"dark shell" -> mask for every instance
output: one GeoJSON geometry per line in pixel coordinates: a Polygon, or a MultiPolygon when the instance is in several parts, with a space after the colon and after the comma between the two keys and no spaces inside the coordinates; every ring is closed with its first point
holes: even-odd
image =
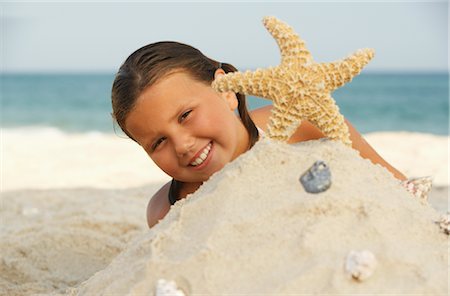
{"type": "Polygon", "coordinates": [[[323,161],[317,161],[300,177],[300,181],[304,188],[306,192],[311,193],[318,193],[323,192],[329,189],[331,185],[331,173],[329,168],[327,164],[323,161]]]}

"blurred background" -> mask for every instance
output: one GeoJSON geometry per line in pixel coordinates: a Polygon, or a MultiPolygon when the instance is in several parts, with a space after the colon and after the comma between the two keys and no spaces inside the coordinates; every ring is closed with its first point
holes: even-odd
{"type": "MultiPolygon", "coordinates": [[[[277,45],[261,23],[262,16],[273,15],[288,23],[303,39],[317,62],[329,62],[343,58],[360,48],[370,47],[375,49],[376,56],[360,75],[333,94],[342,112],[361,133],[377,131],[412,131],[443,135],[448,135],[449,90],[448,61],[448,1],[410,2],[321,2],[315,3],[235,2],[225,3],[199,2],[131,3],[109,2],[31,2],[1,2],[1,128],[53,127],[66,132],[97,132],[114,133],[111,115],[110,90],[115,73],[123,61],[135,50],[149,43],[165,40],[174,40],[192,45],[213,59],[234,64],[240,71],[278,65],[280,58],[277,45]]],[[[271,103],[263,99],[249,98],[250,109],[271,103]]]]}

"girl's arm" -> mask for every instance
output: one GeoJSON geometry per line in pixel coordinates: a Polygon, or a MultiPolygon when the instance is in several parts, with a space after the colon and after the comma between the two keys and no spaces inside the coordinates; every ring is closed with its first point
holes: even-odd
{"type": "MultiPolygon", "coordinates": [[[[382,158],[365,140],[346,118],[345,122],[348,126],[352,143],[352,148],[359,151],[361,157],[368,159],[373,163],[382,165],[392,173],[398,180],[406,180],[406,177],[382,158]]],[[[289,143],[293,143],[310,140],[319,139],[324,137],[324,134],[316,127],[308,121],[304,120],[297,130],[292,136],[289,141],[289,143]]],[[[250,112],[251,117],[257,126],[264,129],[267,127],[268,120],[271,112],[272,106],[266,106],[250,112]]]]}
{"type": "MultiPolygon", "coordinates": [[[[163,219],[170,209],[171,205],[169,202],[168,195],[170,190],[171,182],[170,180],[156,192],[150,200],[147,206],[147,222],[150,229],[152,227],[159,222],[159,220],[163,219]]],[[[189,194],[195,192],[202,183],[183,183],[183,185],[180,189],[179,198],[185,198],[189,194]]]]}

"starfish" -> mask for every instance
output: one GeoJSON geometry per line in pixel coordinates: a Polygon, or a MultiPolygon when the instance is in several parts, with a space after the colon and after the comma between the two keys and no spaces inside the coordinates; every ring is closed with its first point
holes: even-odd
{"type": "Polygon", "coordinates": [[[325,136],[333,140],[339,140],[351,147],[349,131],[343,116],[339,113],[339,109],[330,93],[353,79],[373,57],[375,52],[371,49],[362,49],[342,60],[329,63],[315,63],[304,42],[294,31],[290,26],[274,17],[264,17],[263,24],[276,41],[280,49],[281,55],[281,65],[252,71],[228,73],[212,82],[212,87],[221,92],[230,91],[265,98],[273,101],[273,107],[268,126],[268,138],[287,142],[303,120],[308,120],[323,132],[325,136]]]}

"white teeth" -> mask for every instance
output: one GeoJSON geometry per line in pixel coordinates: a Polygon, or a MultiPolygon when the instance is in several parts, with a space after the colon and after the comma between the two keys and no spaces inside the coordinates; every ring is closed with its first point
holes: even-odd
{"type": "Polygon", "coordinates": [[[211,149],[211,143],[209,143],[202,152],[199,157],[194,160],[194,161],[190,163],[190,165],[195,166],[197,166],[201,164],[207,157],[211,149]]]}

